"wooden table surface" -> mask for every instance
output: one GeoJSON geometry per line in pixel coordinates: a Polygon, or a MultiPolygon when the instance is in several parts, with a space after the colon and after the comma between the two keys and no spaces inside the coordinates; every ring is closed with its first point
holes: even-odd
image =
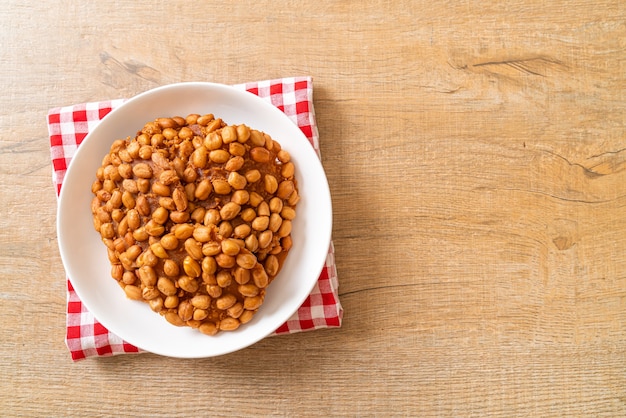
{"type": "Polygon", "coordinates": [[[62,1],[55,3],[10,0],[0,16],[0,193],[0,268],[2,273],[0,355],[0,414],[4,416],[542,416],[625,416],[626,410],[626,6],[621,1],[502,1],[244,2],[135,1],[131,2],[62,1]],[[146,353],[72,362],[64,344],[66,287],[57,244],[56,205],[45,120],[49,107],[130,96],[163,84],[190,80],[235,83],[294,75],[312,75],[323,159],[334,202],[334,239],[344,320],[343,327],[266,339],[247,349],[221,357],[198,360],[179,360],[146,353]]]}

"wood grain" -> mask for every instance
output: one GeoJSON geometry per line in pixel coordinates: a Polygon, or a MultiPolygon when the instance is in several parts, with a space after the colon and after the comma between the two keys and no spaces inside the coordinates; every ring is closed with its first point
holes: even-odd
{"type": "Polygon", "coordinates": [[[4,278],[1,292],[0,408],[6,416],[421,416],[580,416],[613,417],[626,415],[626,187],[625,68],[626,9],[620,1],[428,2],[211,2],[60,2],[56,8],[41,2],[11,0],[0,16],[0,87],[0,191],[0,267],[4,278]],[[334,238],[344,316],[343,328],[266,339],[241,352],[205,360],[176,360],[148,354],[72,362],[64,345],[65,276],[57,248],[56,217],[45,116],[50,107],[133,95],[165,83],[194,80],[236,83],[293,75],[313,75],[323,160],[334,200],[334,238]]]}

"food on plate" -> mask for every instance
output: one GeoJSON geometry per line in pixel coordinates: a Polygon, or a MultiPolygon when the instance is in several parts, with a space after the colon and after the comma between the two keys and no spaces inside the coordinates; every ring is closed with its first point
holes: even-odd
{"type": "Polygon", "coordinates": [[[299,197],[294,165],[288,152],[267,134],[244,125],[230,125],[211,114],[192,114],[185,117],[163,117],[147,123],[135,136],[114,141],[97,172],[92,187],[93,198],[91,206],[95,230],[100,234],[112,266],[111,275],[120,284],[128,298],[143,301],[173,325],[194,327],[204,334],[213,335],[220,331],[231,331],[250,321],[263,302],[268,287],[279,272],[292,245],[291,229],[299,197]]]}

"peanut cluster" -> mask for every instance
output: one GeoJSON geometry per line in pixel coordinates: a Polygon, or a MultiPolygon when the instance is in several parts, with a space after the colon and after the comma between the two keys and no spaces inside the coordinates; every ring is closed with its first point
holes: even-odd
{"type": "Polygon", "coordinates": [[[95,229],[100,233],[112,265],[111,275],[124,290],[127,297],[147,302],[151,309],[176,326],[189,326],[211,336],[221,331],[234,330],[251,319],[263,302],[267,288],[279,271],[292,245],[291,229],[299,196],[294,176],[295,168],[289,154],[268,135],[243,125],[228,125],[212,115],[191,114],[186,117],[160,118],[146,124],[136,136],[115,141],[99,167],[92,188],[94,196],[91,207],[95,229]]]}

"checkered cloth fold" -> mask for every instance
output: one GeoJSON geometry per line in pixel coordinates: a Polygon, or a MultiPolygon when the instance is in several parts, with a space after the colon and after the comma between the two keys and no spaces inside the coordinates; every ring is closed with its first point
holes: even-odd
{"type": "MultiPolygon", "coordinates": [[[[60,192],[67,168],[79,145],[86,136],[109,112],[122,104],[126,99],[107,100],[54,108],[50,110],[47,117],[53,170],[53,181],[58,196],[60,192]]],[[[105,328],[87,309],[78,297],[69,280],[67,280],[67,293],[66,344],[74,361],[96,356],[108,356],[127,353],[140,353],[142,350],[126,342],[105,328]]],[[[235,85],[235,87],[251,92],[269,102],[285,113],[303,132],[319,156],[319,138],[313,105],[313,89],[311,77],[290,77],[235,85]]],[[[343,311],[338,295],[338,282],[334,256],[334,249],[331,241],[325,264],[321,272],[317,283],[309,296],[295,314],[271,335],[278,335],[341,326],[343,311]]]]}

